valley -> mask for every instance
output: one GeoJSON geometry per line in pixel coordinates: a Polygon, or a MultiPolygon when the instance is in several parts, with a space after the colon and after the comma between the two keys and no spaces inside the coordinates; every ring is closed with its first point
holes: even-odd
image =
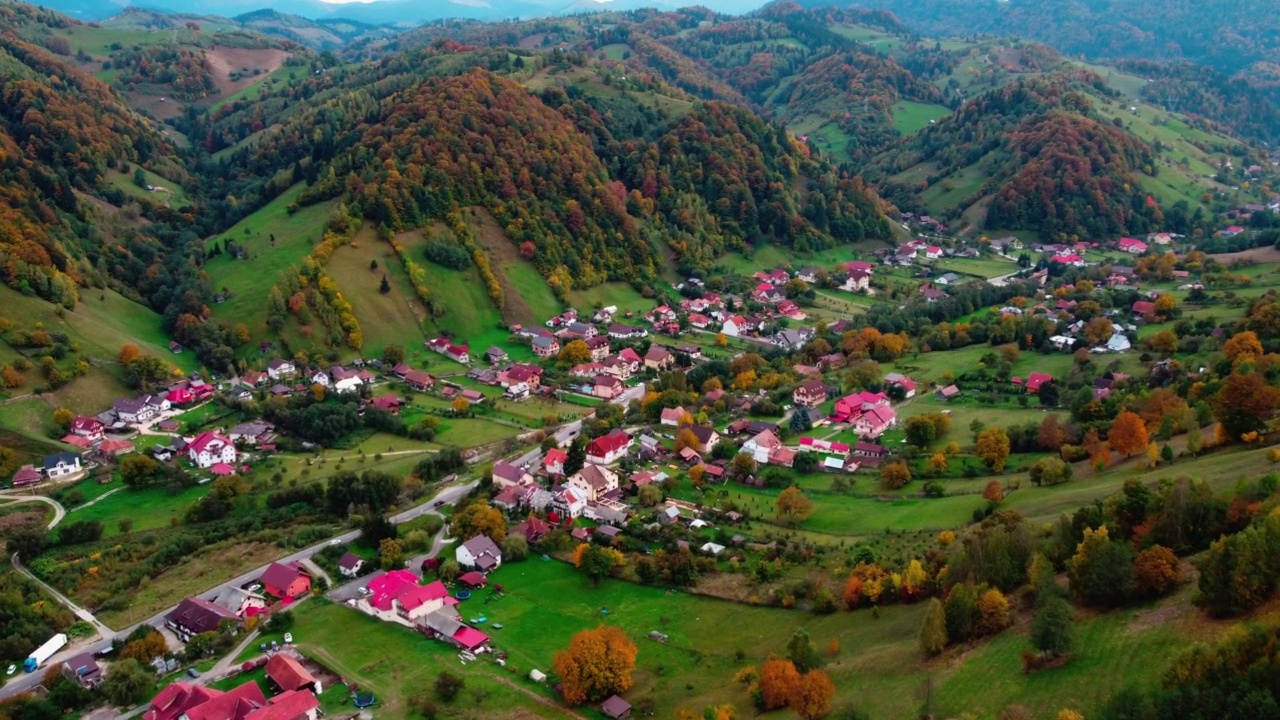
{"type": "Polygon", "coordinates": [[[1157,67],[967,30],[921,34],[918,17],[779,1],[743,17],[705,10],[623,10],[405,28],[259,12],[230,18],[135,9],[91,25],[22,2],[0,6],[0,79],[12,109],[0,114],[0,532],[10,564],[0,571],[0,665],[35,666],[0,678],[0,718],[199,715],[238,698],[241,719],[547,717],[1115,720],[1266,716],[1273,697],[1264,654],[1276,630],[1280,376],[1280,172],[1266,143],[1272,100],[1176,64],[1157,67]],[[1229,114],[1213,104],[1247,97],[1252,111],[1229,114]]]}

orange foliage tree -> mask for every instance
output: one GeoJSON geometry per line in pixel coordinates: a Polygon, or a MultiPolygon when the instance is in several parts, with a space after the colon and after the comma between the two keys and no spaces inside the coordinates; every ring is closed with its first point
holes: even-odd
{"type": "Polygon", "coordinates": [[[1116,418],[1107,436],[1108,443],[1112,449],[1128,457],[1146,448],[1149,442],[1148,432],[1145,424],[1140,416],[1130,411],[1123,411],[1116,418]]]}
{"type": "Polygon", "coordinates": [[[620,693],[631,687],[638,648],[618,627],[601,625],[596,628],[580,631],[571,638],[568,648],[557,653],[552,664],[562,681],[564,700],[571,705],[579,705],[589,700],[600,700],[613,694],[620,693]]]}

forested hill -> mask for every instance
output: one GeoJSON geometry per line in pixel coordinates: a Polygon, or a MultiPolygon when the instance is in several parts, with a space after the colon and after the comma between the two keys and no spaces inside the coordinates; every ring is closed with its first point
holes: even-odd
{"type": "Polygon", "coordinates": [[[295,176],[315,183],[301,197],[303,205],[344,195],[355,210],[390,231],[412,230],[468,205],[486,206],[500,221],[512,243],[531,247],[530,258],[558,291],[614,280],[652,276],[668,254],[688,268],[704,266],[719,254],[746,241],[818,248],[890,235],[882,204],[869,188],[812,155],[806,147],[744,107],[700,100],[652,76],[627,79],[607,75],[590,57],[570,52],[525,52],[513,60],[508,52],[473,49],[454,43],[439,43],[332,80],[329,88],[301,105],[270,101],[224,114],[199,131],[233,142],[266,125],[279,128],[249,149],[232,154],[219,170],[228,182],[241,184],[237,197],[267,199],[284,188],[261,183],[274,166],[297,164],[295,176]]]}
{"type": "MultiPolygon", "coordinates": [[[[158,134],[123,104],[101,81],[74,70],[42,49],[7,34],[0,34],[0,280],[12,287],[73,307],[80,283],[103,284],[110,266],[125,268],[152,253],[144,239],[104,246],[102,233],[94,226],[90,195],[118,197],[108,186],[107,175],[155,156],[162,146],[158,134]]],[[[0,6],[0,17],[31,10],[30,6],[0,6]]]]}
{"type": "Polygon", "coordinates": [[[920,208],[920,195],[934,184],[959,183],[965,176],[982,176],[981,183],[954,206],[957,213],[966,212],[970,220],[995,228],[1036,230],[1048,235],[1077,234],[1083,237],[1105,237],[1125,233],[1143,233],[1161,225],[1161,211],[1143,189],[1144,178],[1158,171],[1152,148],[1099,116],[1093,106],[1112,93],[1099,77],[1090,73],[1078,72],[1017,82],[969,101],[951,117],[931,126],[873,163],[873,176],[882,180],[887,195],[905,208],[920,208]],[[928,177],[919,177],[918,168],[930,168],[928,177]]]}

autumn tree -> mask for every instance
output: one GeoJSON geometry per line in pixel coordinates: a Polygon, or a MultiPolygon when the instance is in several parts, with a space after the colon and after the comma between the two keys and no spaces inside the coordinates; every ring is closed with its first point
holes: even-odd
{"type": "Polygon", "coordinates": [[[943,452],[939,451],[934,453],[930,458],[928,462],[930,472],[935,475],[941,475],[946,473],[949,464],[947,456],[943,452]]]}
{"type": "Polygon", "coordinates": [[[698,488],[702,488],[706,482],[706,467],[703,465],[697,465],[689,469],[689,476],[693,485],[698,488]]]}
{"type": "Polygon", "coordinates": [[[53,421],[63,435],[69,432],[71,425],[75,418],[75,413],[66,408],[61,407],[54,410],[52,414],[53,421]]]}
{"type": "Polygon", "coordinates": [[[567,704],[574,706],[590,701],[597,701],[630,688],[639,648],[617,627],[601,625],[596,628],[580,631],[571,638],[568,648],[557,653],[552,664],[562,683],[562,696],[567,704]]]}
{"type": "Polygon", "coordinates": [[[1083,331],[1083,336],[1090,345],[1100,345],[1107,342],[1111,338],[1114,333],[1114,328],[1112,322],[1108,318],[1099,316],[1089,320],[1083,331]]]}
{"type": "Polygon", "coordinates": [[[466,415],[471,407],[471,403],[466,398],[458,397],[453,400],[450,407],[454,415],[466,415]]]}
{"type": "Polygon", "coordinates": [[[763,709],[767,711],[786,706],[800,684],[801,676],[792,661],[771,656],[760,668],[759,682],[760,700],[763,709]]]}
{"type": "Polygon", "coordinates": [[[919,640],[922,651],[929,656],[936,655],[944,649],[948,642],[944,605],[938,598],[931,598],[926,611],[925,619],[920,632],[919,640]]]}
{"type": "Polygon", "coordinates": [[[404,549],[401,541],[393,538],[383,538],[379,544],[379,559],[381,567],[385,570],[391,570],[402,566],[404,559],[404,549]]]}
{"type": "Polygon", "coordinates": [[[1160,545],[1156,545],[1139,552],[1133,564],[1134,586],[1136,594],[1145,598],[1161,597],[1173,591],[1181,581],[1181,575],[1178,558],[1170,549],[1160,545]]]}
{"type": "Polygon", "coordinates": [[[755,473],[757,468],[757,463],[753,456],[749,453],[739,453],[735,455],[730,464],[730,468],[732,473],[735,477],[742,478],[749,476],[755,473]]]}
{"type": "Polygon", "coordinates": [[[1149,442],[1148,432],[1145,424],[1139,415],[1130,411],[1123,411],[1117,415],[1107,435],[1107,442],[1113,450],[1127,457],[1145,449],[1149,442]]]}
{"type": "Polygon", "coordinates": [[[999,632],[1009,625],[1009,604],[1007,599],[998,588],[989,588],[979,596],[977,603],[978,620],[975,628],[978,635],[991,635],[999,632]]]}
{"type": "Polygon", "coordinates": [[[1058,452],[1066,440],[1066,431],[1062,428],[1057,414],[1048,414],[1041,422],[1036,434],[1036,442],[1041,449],[1051,452],[1058,452]]]}
{"type": "Polygon", "coordinates": [[[782,491],[775,502],[775,508],[777,517],[787,523],[794,525],[804,521],[812,514],[815,505],[797,486],[791,486],[782,491]]]}
{"type": "Polygon", "coordinates": [[[1171,331],[1166,329],[1158,332],[1148,337],[1144,341],[1146,347],[1152,351],[1165,355],[1171,354],[1177,350],[1178,344],[1178,340],[1176,335],[1171,331]]]}
{"type": "Polygon", "coordinates": [[[575,566],[591,578],[594,586],[598,586],[601,580],[610,576],[615,569],[625,565],[625,557],[616,549],[590,543],[583,543],[574,550],[573,559],[575,566]]]}
{"type": "Polygon", "coordinates": [[[978,436],[976,451],[978,455],[989,469],[997,473],[1002,472],[1004,468],[1010,453],[1010,438],[1004,429],[999,427],[993,427],[983,430],[978,436]]]}
{"type": "Polygon", "coordinates": [[[479,500],[468,504],[452,516],[451,536],[464,541],[480,535],[485,535],[496,543],[501,543],[506,536],[507,529],[505,520],[502,514],[498,509],[491,507],[487,500],[479,500]]]}
{"type": "Polygon", "coordinates": [[[1003,502],[1004,498],[1004,491],[1001,483],[997,480],[991,480],[985,486],[983,494],[983,498],[989,502],[997,505],[1003,502]]]}
{"type": "Polygon", "coordinates": [[[904,461],[896,461],[886,464],[881,470],[881,482],[884,487],[891,490],[900,489],[909,483],[912,477],[910,469],[904,461]]]}
{"type": "Polygon", "coordinates": [[[828,714],[830,710],[830,701],[834,697],[836,689],[827,673],[821,670],[810,670],[801,677],[788,700],[787,706],[803,720],[816,720],[828,714]]]}
{"type": "Polygon", "coordinates": [[[135,345],[130,343],[123,345],[119,353],[118,358],[121,365],[129,365],[141,357],[141,350],[135,345]]]}
{"type": "Polygon", "coordinates": [[[691,448],[696,451],[700,448],[700,443],[697,436],[691,428],[687,427],[681,427],[676,434],[674,449],[677,454],[685,448],[691,448]]]}
{"type": "Polygon", "coordinates": [[[591,352],[585,341],[581,340],[573,340],[564,345],[557,357],[557,362],[561,367],[566,368],[591,361],[591,352]]]}
{"type": "Polygon", "coordinates": [[[1252,331],[1244,331],[1235,334],[1223,344],[1222,351],[1225,357],[1232,361],[1233,367],[1247,361],[1254,361],[1262,356],[1264,351],[1258,335],[1252,331]]]}
{"type": "Polygon", "coordinates": [[[1269,385],[1262,374],[1254,372],[1246,374],[1234,373],[1226,377],[1215,399],[1213,408],[1215,416],[1231,438],[1238,439],[1244,434],[1263,430],[1280,404],[1280,391],[1269,385]]]}

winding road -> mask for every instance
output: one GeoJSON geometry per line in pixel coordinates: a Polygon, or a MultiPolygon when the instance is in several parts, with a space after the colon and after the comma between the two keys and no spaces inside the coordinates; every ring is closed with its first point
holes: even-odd
{"type": "MultiPolygon", "coordinates": [[[[11,557],[14,567],[37,582],[62,604],[70,609],[81,619],[92,623],[100,634],[99,639],[87,645],[79,645],[54,655],[44,666],[54,665],[84,653],[100,653],[110,648],[114,639],[127,637],[132,631],[143,625],[162,628],[167,615],[174,607],[166,608],[145,621],[115,632],[97,620],[93,615],[38,579],[23,567],[16,553],[11,557]]],[[[470,492],[478,485],[478,480],[467,484],[446,486],[425,502],[390,517],[391,523],[400,524],[429,513],[436,514],[433,506],[453,503],[470,492]]],[[[360,536],[360,530],[353,530],[339,535],[281,558],[276,558],[271,562],[288,563],[305,561],[324,548],[337,544],[349,544],[360,536]]],[[[37,672],[14,677],[0,689],[0,699],[10,697],[33,689],[41,682],[42,674],[37,672]]],[[[210,588],[199,596],[209,598],[230,587],[240,587],[258,579],[271,563],[267,564],[210,588]]],[[[436,538],[434,549],[438,550],[444,529],[436,538]]]]}
{"type": "Polygon", "coordinates": [[[4,494],[0,494],[0,506],[8,506],[22,503],[37,502],[47,504],[54,508],[54,516],[48,524],[47,529],[51,530],[63,520],[67,513],[66,509],[59,503],[51,498],[39,495],[23,496],[19,496],[4,494]]]}

